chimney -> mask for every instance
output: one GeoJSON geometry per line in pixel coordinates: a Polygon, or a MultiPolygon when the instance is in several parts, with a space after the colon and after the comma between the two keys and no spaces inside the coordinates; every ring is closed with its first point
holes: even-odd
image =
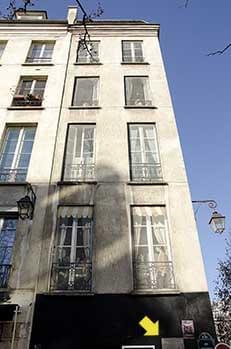
{"type": "Polygon", "coordinates": [[[74,24],[77,18],[77,6],[68,6],[68,12],[67,16],[68,24],[74,24]]]}

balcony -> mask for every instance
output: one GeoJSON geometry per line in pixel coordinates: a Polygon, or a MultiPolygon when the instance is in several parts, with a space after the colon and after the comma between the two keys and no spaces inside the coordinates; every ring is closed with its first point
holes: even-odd
{"type": "Polygon", "coordinates": [[[151,181],[161,181],[162,179],[162,174],[161,167],[160,163],[134,163],[131,166],[131,177],[132,181],[146,182],[151,181]]]}
{"type": "Polygon", "coordinates": [[[65,167],[64,181],[88,181],[95,180],[95,164],[88,164],[68,165],[68,164],[65,167]]]}
{"type": "Polygon", "coordinates": [[[86,263],[82,264],[72,263],[67,264],[53,263],[52,267],[51,280],[51,285],[50,289],[53,291],[70,291],[89,292],[91,291],[92,275],[92,267],[91,263],[86,263]]]}
{"type": "Polygon", "coordinates": [[[0,264],[0,289],[6,289],[8,285],[9,276],[10,276],[11,265],[7,264],[0,264]]]}
{"type": "Polygon", "coordinates": [[[134,263],[134,286],[135,290],[154,290],[175,289],[176,287],[175,283],[173,267],[172,262],[138,262],[138,261],[134,263]]]}
{"type": "Polygon", "coordinates": [[[35,95],[30,94],[26,95],[16,95],[13,97],[12,106],[21,107],[37,107],[42,105],[42,97],[39,95],[35,95]]]}
{"type": "Polygon", "coordinates": [[[1,169],[0,167],[0,182],[25,182],[27,174],[27,169],[1,169]]]}

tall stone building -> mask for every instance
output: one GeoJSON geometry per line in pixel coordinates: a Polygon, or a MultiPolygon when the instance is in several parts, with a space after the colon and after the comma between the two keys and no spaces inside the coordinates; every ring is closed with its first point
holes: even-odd
{"type": "Polygon", "coordinates": [[[159,45],[159,25],[136,20],[96,21],[87,24],[91,39],[86,50],[79,39],[84,30],[81,21],[76,20],[76,7],[69,7],[67,21],[48,20],[45,11],[18,12],[16,21],[0,20],[0,52],[1,56],[0,105],[0,287],[0,347],[15,349],[91,348],[114,349],[134,347],[172,349],[197,348],[197,338],[202,331],[215,335],[204,269],[175,119],[159,45]],[[28,218],[19,213],[17,204],[26,194],[35,206],[28,218]],[[144,334],[151,323],[150,333],[144,334]]]}

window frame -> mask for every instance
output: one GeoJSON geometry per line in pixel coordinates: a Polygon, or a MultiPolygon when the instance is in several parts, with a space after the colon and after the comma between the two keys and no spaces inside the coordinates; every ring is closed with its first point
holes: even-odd
{"type": "Polygon", "coordinates": [[[88,43],[86,44],[90,45],[93,42],[98,44],[98,55],[96,59],[95,59],[86,51],[87,52],[86,57],[86,62],[79,62],[78,59],[78,53],[81,43],[81,41],[78,41],[78,43],[76,53],[75,65],[100,65],[100,40],[92,40],[88,43]]]}
{"type": "Polygon", "coordinates": [[[48,64],[48,65],[52,63],[52,61],[54,49],[56,42],[55,40],[33,40],[31,43],[30,48],[29,48],[25,62],[25,64],[38,65],[44,65],[48,64]],[[43,55],[45,51],[47,43],[48,44],[53,44],[52,52],[51,57],[47,58],[46,57],[46,61],[43,61],[44,58],[43,55]],[[40,57],[32,57],[33,48],[34,47],[32,46],[37,44],[41,44],[42,46],[39,56],[40,57]]]}
{"type": "Polygon", "coordinates": [[[145,184],[148,183],[154,183],[152,182],[158,183],[163,181],[163,169],[161,160],[159,144],[158,137],[158,132],[157,127],[155,122],[130,122],[128,123],[127,124],[127,128],[128,148],[129,170],[129,176],[130,180],[132,183],[136,183],[136,182],[145,184]],[[132,162],[131,139],[130,135],[131,135],[130,127],[133,126],[152,126],[154,131],[154,138],[156,153],[158,157],[158,163],[153,163],[153,165],[159,164],[161,175],[160,177],[151,178],[146,180],[141,178],[140,180],[138,179],[133,179],[132,168],[132,162]]]}
{"type": "MultiPolygon", "coordinates": [[[[131,236],[132,256],[133,276],[134,292],[138,292],[144,293],[148,292],[157,293],[164,292],[167,290],[172,290],[174,293],[177,290],[176,285],[175,271],[172,250],[170,232],[168,212],[167,208],[165,204],[131,204],[130,207],[131,230],[131,236]],[[166,243],[165,243],[167,252],[168,261],[162,262],[171,265],[172,279],[172,287],[166,288],[138,288],[135,287],[136,262],[135,251],[135,243],[134,239],[135,233],[135,229],[133,210],[136,208],[164,208],[164,213],[165,223],[164,221],[166,243]]],[[[152,245],[153,251],[154,256],[154,245],[152,245]]],[[[147,246],[149,250],[152,246],[147,246]]],[[[152,263],[156,263],[153,260],[152,263]]],[[[157,246],[160,244],[156,244],[157,246]]],[[[149,233],[150,235],[150,230],[149,233]]]]}
{"type": "Polygon", "coordinates": [[[1,47],[2,44],[2,53],[0,48],[0,61],[1,61],[1,60],[6,48],[6,46],[8,42],[7,40],[0,40],[0,47],[1,47]]]}
{"type": "MultiPolygon", "coordinates": [[[[100,108],[99,104],[100,90],[100,76],[94,75],[96,76],[75,76],[74,81],[72,98],[71,105],[70,109],[98,109],[100,108]],[[97,100],[97,105],[75,105],[74,102],[77,89],[77,80],[80,79],[97,79],[96,93],[97,97],[96,102],[97,100]]],[[[93,103],[93,100],[92,101],[93,103]]]]}
{"type": "Polygon", "coordinates": [[[84,180],[79,179],[78,181],[78,177],[76,180],[68,180],[68,181],[64,179],[65,171],[66,157],[68,144],[68,140],[71,126],[80,126],[78,127],[85,126],[93,126],[95,127],[94,136],[93,153],[94,151],[94,164],[96,167],[96,123],[68,123],[66,133],[64,151],[62,166],[61,177],[61,182],[69,182],[73,183],[78,182],[86,182],[84,183],[90,182],[94,182],[95,180],[88,179],[84,180]]]}
{"type": "MultiPolygon", "coordinates": [[[[26,182],[27,177],[29,168],[35,140],[37,128],[37,124],[18,124],[20,125],[14,124],[6,124],[4,131],[1,138],[0,149],[0,171],[6,169],[1,167],[1,160],[4,153],[4,150],[7,144],[9,130],[15,128],[15,129],[19,129],[19,135],[17,141],[16,147],[14,153],[12,163],[10,167],[11,168],[6,168],[9,171],[9,175],[10,175],[10,171],[14,170],[15,168],[16,170],[19,168],[12,166],[17,164],[20,160],[21,151],[23,147],[25,130],[29,128],[31,128],[35,130],[34,138],[33,139],[33,143],[30,155],[28,166],[26,170],[25,180],[21,181],[15,181],[15,179],[11,180],[1,181],[1,176],[0,179],[0,183],[22,183],[26,182]]],[[[14,176],[14,177],[17,176],[17,170],[16,172],[14,176]]]]}
{"type": "Polygon", "coordinates": [[[10,109],[13,108],[35,108],[37,107],[42,108],[42,101],[43,103],[46,88],[48,77],[47,75],[31,76],[33,75],[26,76],[24,75],[20,77],[12,100],[10,109]],[[44,81],[44,87],[41,94],[35,94],[34,91],[36,87],[36,83],[40,81],[44,81]],[[22,87],[23,82],[27,82],[26,81],[32,82],[31,83],[29,94],[24,91],[24,93],[19,93],[22,91],[20,91],[22,87]]]}
{"type": "Polygon", "coordinates": [[[122,64],[148,64],[145,62],[144,55],[143,44],[143,40],[122,40],[121,43],[122,60],[122,64]],[[126,42],[131,44],[130,48],[131,50],[131,61],[128,61],[124,60],[124,56],[123,51],[124,53],[123,44],[126,42]],[[142,61],[136,61],[135,54],[134,42],[135,43],[137,42],[141,43],[142,57],[142,61]]]}
{"type": "Polygon", "coordinates": [[[124,107],[127,108],[134,108],[143,109],[141,108],[148,109],[156,109],[156,107],[154,106],[152,89],[151,88],[149,75],[124,75],[124,103],[125,101],[124,107]],[[145,101],[144,99],[144,104],[128,104],[127,92],[126,81],[127,78],[133,78],[137,79],[138,78],[142,79],[146,79],[146,82],[147,96],[145,96],[145,87],[143,90],[145,101]],[[147,98],[150,97],[150,99],[147,98]],[[149,103],[146,102],[151,102],[149,103]]]}

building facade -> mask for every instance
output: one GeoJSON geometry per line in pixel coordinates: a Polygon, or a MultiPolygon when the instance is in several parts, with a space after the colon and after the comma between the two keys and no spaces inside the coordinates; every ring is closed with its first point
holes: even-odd
{"type": "Polygon", "coordinates": [[[197,348],[198,337],[202,331],[215,335],[204,269],[186,174],[169,91],[159,45],[159,25],[138,21],[98,21],[87,24],[91,39],[85,48],[79,37],[84,30],[81,21],[76,20],[76,8],[70,7],[67,21],[52,21],[47,19],[44,11],[18,13],[15,21],[0,21],[1,71],[1,113],[0,132],[1,140],[0,175],[0,222],[1,334],[1,348],[112,348],[197,348]],[[17,201],[32,187],[37,197],[32,219],[22,219],[18,217],[17,201]],[[155,323],[156,333],[147,336],[141,323],[144,318],[155,323]]]}

